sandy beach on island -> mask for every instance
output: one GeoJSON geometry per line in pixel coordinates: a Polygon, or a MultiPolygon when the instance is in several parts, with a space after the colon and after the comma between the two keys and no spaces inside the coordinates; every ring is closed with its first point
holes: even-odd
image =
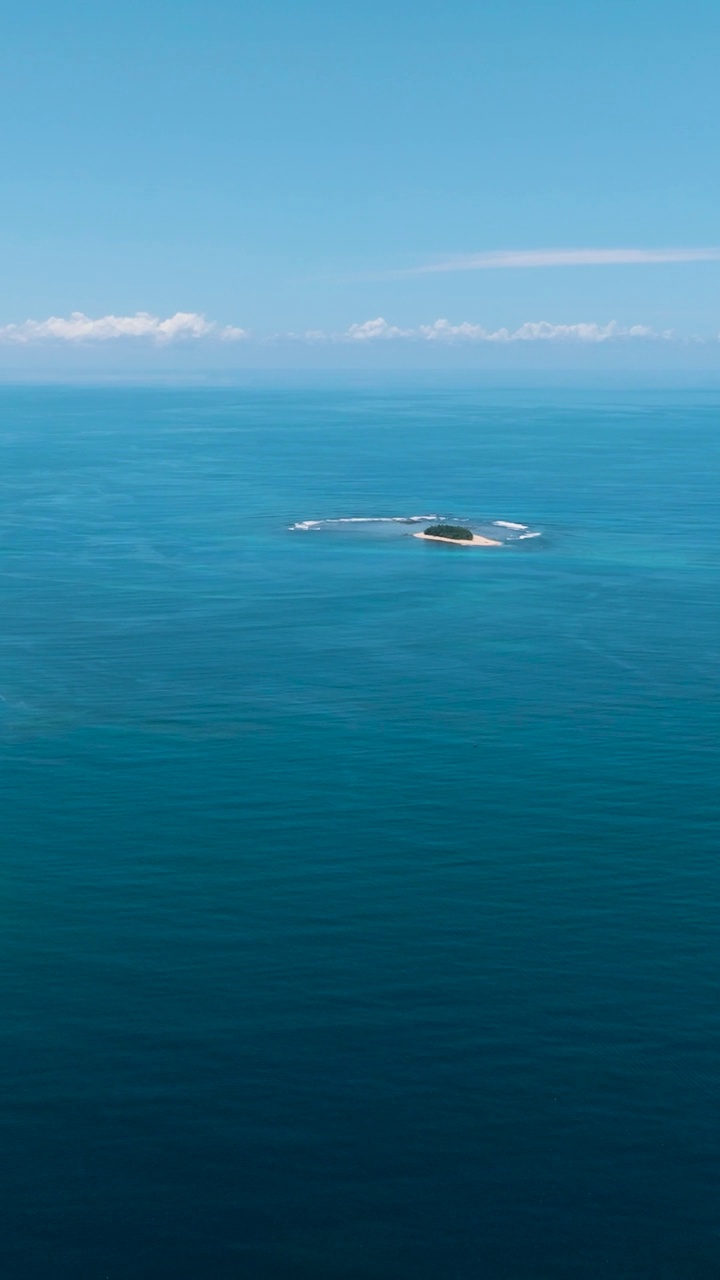
{"type": "Polygon", "coordinates": [[[472,540],[468,539],[454,539],[420,532],[412,535],[416,538],[428,541],[437,541],[456,546],[502,546],[501,542],[477,535],[473,535],[472,540]]]}

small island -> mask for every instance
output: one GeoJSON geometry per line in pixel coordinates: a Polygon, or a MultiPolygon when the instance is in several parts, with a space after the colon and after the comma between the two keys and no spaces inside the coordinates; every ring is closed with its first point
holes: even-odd
{"type": "Polygon", "coordinates": [[[474,534],[471,530],[465,527],[445,524],[430,525],[425,531],[414,535],[417,538],[427,540],[440,541],[457,545],[494,546],[501,546],[500,542],[474,534]]]}

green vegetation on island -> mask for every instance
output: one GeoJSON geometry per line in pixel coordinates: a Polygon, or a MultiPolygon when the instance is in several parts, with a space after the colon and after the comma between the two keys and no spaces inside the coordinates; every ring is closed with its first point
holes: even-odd
{"type": "Polygon", "coordinates": [[[471,530],[466,527],[443,524],[429,526],[424,531],[425,536],[443,538],[461,541],[472,541],[474,536],[471,530]]]}

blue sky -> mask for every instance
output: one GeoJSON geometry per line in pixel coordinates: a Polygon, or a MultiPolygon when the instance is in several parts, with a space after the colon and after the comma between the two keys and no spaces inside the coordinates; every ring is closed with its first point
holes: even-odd
{"type": "Polygon", "coordinates": [[[5,16],[0,62],[3,103],[0,346],[1,367],[90,363],[293,364],[374,360],[402,364],[428,358],[458,362],[537,359],[537,351],[560,348],[570,362],[613,349],[620,364],[630,360],[720,364],[720,189],[717,62],[720,11],[715,3],[654,1],[437,3],[225,3],[30,3],[5,16]],[[78,311],[94,322],[113,315],[119,322],[92,329],[83,321],[47,328],[49,316],[65,320],[78,311]],[[637,249],[636,262],[607,260],[616,249],[637,249]],[[585,264],[572,260],[576,250],[594,250],[585,264]],[[165,326],[179,312],[194,318],[165,326]],[[141,311],[152,320],[129,323],[141,311]]]}

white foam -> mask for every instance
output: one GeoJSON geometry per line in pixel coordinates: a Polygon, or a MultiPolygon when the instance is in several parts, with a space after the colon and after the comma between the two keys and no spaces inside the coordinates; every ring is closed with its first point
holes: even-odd
{"type": "Polygon", "coordinates": [[[350,517],[330,519],[318,523],[332,524],[341,523],[392,523],[397,522],[402,523],[426,521],[439,518],[434,515],[415,515],[413,516],[379,517],[350,517]]]}
{"type": "MultiPolygon", "coordinates": [[[[342,517],[300,521],[288,527],[293,531],[310,531],[347,524],[386,523],[399,523],[404,524],[421,523],[441,520],[445,518],[437,514],[419,514],[419,515],[356,517],[342,517]]],[[[541,536],[540,532],[530,532],[527,525],[521,523],[502,520],[496,520],[491,523],[496,527],[514,531],[526,531],[519,533],[517,541],[541,536]]]]}
{"type": "Polygon", "coordinates": [[[411,523],[435,520],[442,518],[434,514],[428,515],[419,515],[388,517],[352,517],[332,518],[321,520],[310,520],[298,522],[290,526],[291,530],[305,530],[346,523],[411,523]]]}

